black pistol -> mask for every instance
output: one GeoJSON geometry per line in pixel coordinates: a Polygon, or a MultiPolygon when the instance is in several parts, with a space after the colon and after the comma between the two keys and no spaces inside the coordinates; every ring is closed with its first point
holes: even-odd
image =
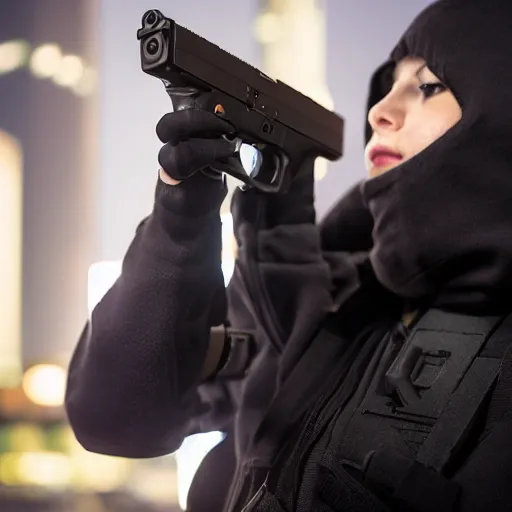
{"type": "Polygon", "coordinates": [[[141,65],[144,72],[161,79],[175,109],[198,108],[211,111],[229,121],[236,129],[227,137],[236,140],[237,153],[231,165],[215,170],[227,172],[250,187],[255,187],[265,192],[282,192],[287,189],[300,162],[309,158],[323,157],[332,161],[341,157],[343,142],[343,119],[299,92],[280,81],[272,79],[257,69],[166,17],[159,10],[149,10],[142,17],[142,28],[138,30],[137,37],[140,41],[141,65]]]}

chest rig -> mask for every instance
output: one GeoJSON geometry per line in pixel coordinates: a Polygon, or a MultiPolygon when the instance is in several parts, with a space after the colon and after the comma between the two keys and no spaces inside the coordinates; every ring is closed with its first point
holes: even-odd
{"type": "MultiPolygon", "coordinates": [[[[311,414],[304,427],[300,450],[294,450],[279,478],[269,479],[277,485],[267,485],[268,478],[244,510],[276,512],[290,511],[349,510],[356,512],[374,512],[388,510],[381,501],[373,498],[368,489],[404,503],[423,494],[430,507],[424,510],[449,510],[457,498],[457,485],[448,479],[453,465],[468,452],[468,444],[480,417],[485,414],[486,400],[494,389],[506,351],[512,344],[512,316],[478,317],[449,313],[434,309],[424,313],[410,331],[394,332],[377,347],[361,381],[350,390],[351,400],[341,401],[340,396],[347,396],[346,380],[327,397],[320,398],[318,407],[332,414],[311,414]],[[357,482],[345,471],[349,466],[358,468],[365,483],[357,482]],[[303,476],[297,479],[297,466],[302,468],[303,476]],[[406,478],[413,471],[414,478],[406,478]],[[321,504],[316,502],[322,494],[321,504]]],[[[295,388],[295,393],[288,396],[288,407],[300,402],[300,390],[295,388]]],[[[321,332],[315,341],[322,342],[321,332]]],[[[308,361],[308,351],[302,357],[308,361]]]]}
{"type": "Polygon", "coordinates": [[[353,456],[356,460],[373,450],[392,445],[398,451],[437,471],[449,471],[449,463],[467,437],[476,419],[477,415],[497,376],[504,350],[512,343],[512,318],[505,322],[505,317],[477,317],[448,313],[438,310],[430,310],[423,315],[409,333],[392,335],[383,350],[375,369],[375,374],[362,401],[348,419],[347,413],[341,414],[333,436],[340,439],[340,449],[349,460],[353,456]]]}

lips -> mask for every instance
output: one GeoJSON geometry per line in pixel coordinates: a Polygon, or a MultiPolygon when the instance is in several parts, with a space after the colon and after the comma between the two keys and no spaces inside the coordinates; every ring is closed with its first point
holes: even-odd
{"type": "Polygon", "coordinates": [[[372,163],[375,167],[382,167],[392,165],[396,165],[403,160],[403,156],[399,153],[392,150],[384,146],[376,146],[371,150],[369,154],[369,158],[372,163]]]}

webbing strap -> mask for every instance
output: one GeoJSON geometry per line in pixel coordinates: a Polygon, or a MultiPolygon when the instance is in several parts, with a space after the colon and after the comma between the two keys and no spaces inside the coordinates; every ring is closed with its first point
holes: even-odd
{"type": "MultiPolygon", "coordinates": [[[[490,332],[481,352],[474,360],[463,377],[457,389],[453,392],[431,432],[418,452],[416,460],[426,466],[441,472],[446,468],[454,454],[467,438],[475,419],[483,404],[485,399],[499,375],[503,357],[507,347],[512,343],[512,314],[508,314],[502,322],[496,322],[500,326],[495,330],[490,332]],[[508,344],[502,342],[503,338],[510,340],[508,344]],[[490,357],[482,357],[484,353],[490,357]]],[[[495,393],[500,390],[496,389],[495,393]]]]}
{"type": "MultiPolygon", "coordinates": [[[[337,361],[350,359],[350,354],[345,354],[355,337],[356,333],[361,333],[371,319],[377,326],[377,318],[382,322],[384,308],[375,306],[386,296],[388,312],[393,310],[389,293],[375,279],[368,279],[349,295],[337,311],[328,315],[314,338],[277,393],[256,433],[250,452],[254,453],[259,458],[252,461],[255,465],[268,463],[275,454],[275,447],[279,445],[291,428],[306,411],[310,411],[328,383],[334,384],[332,377],[337,361]]],[[[352,358],[357,353],[358,347],[353,346],[352,358]]]]}
{"type": "Polygon", "coordinates": [[[440,472],[446,467],[452,455],[466,438],[471,429],[475,417],[497,376],[500,363],[498,359],[477,358],[468,371],[458,388],[452,395],[437,422],[417,454],[417,461],[440,472]]]}
{"type": "MultiPolygon", "coordinates": [[[[493,385],[497,383],[493,395],[505,395],[512,387],[509,380],[499,379],[503,358],[512,344],[512,313],[504,317],[490,317],[482,318],[453,314],[431,310],[415,325],[409,338],[411,342],[416,334],[415,343],[419,346],[425,345],[430,352],[447,344],[453,351],[453,356],[457,358],[458,349],[467,353],[466,362],[445,367],[460,372],[459,380],[442,408],[429,435],[417,453],[413,480],[423,481],[423,471],[428,471],[435,483],[434,473],[445,481],[441,474],[464,443],[493,385]],[[471,341],[474,346],[480,336],[478,347],[471,355],[464,343],[471,341]]],[[[325,384],[327,375],[318,375],[319,362],[329,369],[329,360],[338,357],[346,348],[349,342],[338,335],[333,329],[322,331],[308,349],[276,397],[265,419],[258,430],[256,440],[262,444],[269,442],[267,456],[275,449],[275,443],[285,435],[291,425],[311,407],[313,401],[318,398],[318,388],[325,384]]],[[[264,510],[270,512],[277,511],[275,496],[268,494],[264,510]]],[[[420,398],[413,410],[413,414],[420,414],[422,407],[420,398]]],[[[450,495],[454,500],[458,489],[447,486],[450,495]]],[[[436,396],[431,396],[430,410],[436,402],[436,396]]],[[[385,474],[386,456],[381,460],[385,474]]],[[[299,489],[286,489],[291,493],[297,493],[299,489]]],[[[401,496],[406,503],[410,497],[401,496]]],[[[387,482],[391,487],[398,482],[387,482]]],[[[395,489],[400,495],[403,490],[395,489]]],[[[261,446],[254,453],[260,453],[261,446]]],[[[275,489],[278,496],[281,489],[275,489]]]]}

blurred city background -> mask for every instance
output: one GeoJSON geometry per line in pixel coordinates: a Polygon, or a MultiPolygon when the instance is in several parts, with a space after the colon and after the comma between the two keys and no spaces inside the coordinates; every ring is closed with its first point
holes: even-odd
{"type": "MultiPolygon", "coordinates": [[[[0,512],[58,512],[171,511],[185,509],[187,488],[202,456],[222,438],[219,432],[188,439],[177,454],[157,459],[132,461],[88,453],[79,446],[68,427],[62,405],[68,360],[89,312],[119,273],[119,264],[141,218],[150,213],[157,174],[159,142],[155,134],[156,123],[172,106],[160,82],[141,72],[137,33],[144,11],[155,8],[223,48],[341,114],[346,119],[345,155],[338,163],[317,162],[317,210],[320,217],[351,184],[364,177],[363,152],[364,118],[368,79],[413,17],[431,1],[425,0],[187,0],[4,0],[0,1],[0,386],[0,512]]],[[[228,198],[223,208],[225,247],[223,255],[227,283],[233,262],[228,198]]]]}

